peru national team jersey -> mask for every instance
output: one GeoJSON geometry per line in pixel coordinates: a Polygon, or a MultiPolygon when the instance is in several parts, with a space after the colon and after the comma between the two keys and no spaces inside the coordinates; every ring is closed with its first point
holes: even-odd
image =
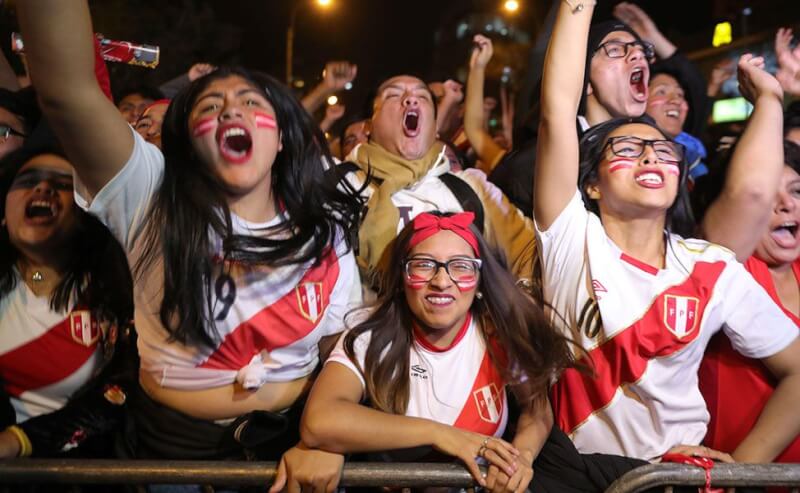
{"type": "MultiPolygon", "coordinates": [[[[492,436],[501,436],[505,430],[508,412],[503,378],[492,363],[483,338],[479,332],[476,321],[469,318],[449,347],[440,349],[431,345],[415,334],[415,341],[409,355],[410,386],[409,399],[406,416],[425,418],[474,432],[492,436]]],[[[347,356],[343,347],[344,334],[325,363],[338,362],[354,372],[361,382],[362,388],[366,389],[364,380],[358,368],[347,356]]],[[[367,331],[357,338],[354,345],[355,355],[362,368],[371,334],[367,331]]]]}
{"type": "MultiPolygon", "coordinates": [[[[343,331],[343,315],[361,303],[360,280],[352,251],[347,250],[341,237],[316,266],[312,260],[304,264],[279,267],[247,266],[218,259],[213,274],[211,298],[215,325],[219,338],[215,348],[172,341],[159,316],[163,286],[163,263],[159,260],[140,278],[134,278],[135,321],[142,369],[148,372],[164,387],[189,390],[217,387],[237,382],[248,389],[255,389],[268,382],[290,381],[309,375],[318,363],[318,344],[321,338],[343,331]]],[[[146,142],[132,129],[135,144],[131,157],[122,170],[92,199],[76,177],[76,202],[105,223],[125,248],[130,266],[135,266],[143,251],[143,233],[151,200],[161,183],[164,170],[164,158],[158,148],[146,142]]],[[[265,229],[286,219],[280,214],[270,222],[259,224],[250,222],[233,215],[233,230],[236,235],[266,236],[265,229]]],[[[221,251],[221,238],[211,238],[217,251],[221,251]]]]}
{"type": "Polygon", "coordinates": [[[55,312],[51,309],[49,297],[37,297],[22,280],[18,279],[17,285],[7,296],[0,300],[0,381],[11,398],[18,422],[60,409],[76,390],[88,382],[102,363],[101,329],[88,310],[76,308],[71,311],[55,312]]]}
{"type": "Polygon", "coordinates": [[[706,433],[709,415],[698,387],[697,370],[711,336],[722,329],[738,351],[748,357],[759,359],[773,355],[787,347],[799,334],[796,328],[727,249],[699,240],[685,240],[673,234],[667,237],[665,269],[658,269],[625,255],[607,236],[598,216],[587,211],[578,192],[547,231],[538,231],[543,271],[544,298],[564,319],[552,314],[552,321],[589,353],[595,376],[585,375],[574,369],[565,370],[551,391],[557,421],[582,453],[608,453],[653,460],[677,444],[699,445],[706,433]]]}

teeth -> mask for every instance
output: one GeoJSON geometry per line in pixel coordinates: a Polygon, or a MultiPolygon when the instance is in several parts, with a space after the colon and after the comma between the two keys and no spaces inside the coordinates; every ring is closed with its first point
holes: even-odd
{"type": "Polygon", "coordinates": [[[656,173],[646,172],[636,177],[636,182],[643,182],[650,183],[659,184],[663,183],[663,179],[660,175],[656,173]]]}
{"type": "Polygon", "coordinates": [[[637,83],[641,81],[643,74],[642,70],[637,70],[632,73],[631,78],[631,82],[637,83]]]}
{"type": "Polygon", "coordinates": [[[666,115],[670,117],[677,117],[679,116],[679,112],[676,110],[670,110],[666,112],[666,115]]]}
{"type": "Polygon", "coordinates": [[[450,297],[429,296],[425,298],[431,303],[437,305],[441,305],[446,304],[454,300],[450,297]]]}
{"type": "Polygon", "coordinates": [[[246,133],[244,129],[237,127],[233,127],[228,129],[223,133],[223,137],[226,138],[234,136],[246,135],[246,133]]]}
{"type": "Polygon", "coordinates": [[[791,222],[786,222],[781,225],[781,227],[792,228],[790,227],[795,227],[797,226],[797,222],[793,222],[789,221],[791,222]]]}

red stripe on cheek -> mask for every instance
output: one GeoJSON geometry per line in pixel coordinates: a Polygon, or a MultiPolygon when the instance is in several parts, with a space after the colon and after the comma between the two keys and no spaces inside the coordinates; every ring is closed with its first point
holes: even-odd
{"type": "Polygon", "coordinates": [[[214,117],[208,117],[196,121],[193,127],[192,132],[193,137],[200,137],[210,132],[216,126],[216,122],[214,117]]]}
{"type": "Polygon", "coordinates": [[[672,164],[668,164],[667,163],[666,168],[667,173],[672,175],[679,176],[680,174],[680,169],[678,165],[672,164]]]}
{"type": "Polygon", "coordinates": [[[464,292],[472,290],[477,286],[478,282],[477,277],[473,277],[469,278],[465,278],[455,283],[457,287],[460,292],[464,292]]]}
{"type": "Polygon", "coordinates": [[[413,289],[417,290],[421,289],[427,285],[428,281],[423,278],[419,276],[406,276],[405,281],[407,286],[413,289]]]}
{"type": "Polygon", "coordinates": [[[255,112],[255,123],[258,128],[264,128],[273,129],[277,128],[275,118],[268,114],[259,112],[255,112]]]}
{"type": "Polygon", "coordinates": [[[624,169],[631,169],[634,165],[633,161],[628,159],[622,158],[616,158],[618,159],[613,159],[609,161],[609,172],[611,173],[623,170],[624,169]]]}

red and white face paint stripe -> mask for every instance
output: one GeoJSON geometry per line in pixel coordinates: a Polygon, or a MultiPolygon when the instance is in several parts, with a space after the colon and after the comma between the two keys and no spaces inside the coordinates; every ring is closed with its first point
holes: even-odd
{"type": "Polygon", "coordinates": [[[664,163],[665,168],[667,173],[675,176],[679,176],[680,174],[680,169],[679,165],[671,163],[664,163]]]}
{"type": "Polygon", "coordinates": [[[406,275],[405,279],[406,285],[412,289],[419,290],[423,288],[427,285],[429,281],[420,276],[416,275],[406,275]]]}
{"type": "Polygon", "coordinates": [[[463,278],[456,282],[456,286],[460,292],[465,292],[473,290],[477,286],[478,282],[477,276],[472,276],[474,277],[463,278]]]}
{"type": "Polygon", "coordinates": [[[277,126],[276,121],[274,117],[268,114],[261,112],[255,112],[255,121],[256,127],[261,128],[275,129],[277,126]]]}
{"type": "Polygon", "coordinates": [[[632,160],[625,158],[616,158],[609,161],[609,173],[613,173],[619,171],[632,168],[634,166],[634,162],[632,160]]]}
{"type": "Polygon", "coordinates": [[[216,118],[212,117],[206,117],[196,121],[193,127],[192,132],[193,137],[200,137],[212,131],[216,126],[216,118]]]}

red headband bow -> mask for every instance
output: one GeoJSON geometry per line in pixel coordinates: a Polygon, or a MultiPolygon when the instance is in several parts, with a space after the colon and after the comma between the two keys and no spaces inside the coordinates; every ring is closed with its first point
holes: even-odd
{"type": "Polygon", "coordinates": [[[453,215],[445,217],[427,213],[418,214],[412,222],[412,226],[414,231],[409,242],[408,250],[442,230],[452,231],[467,242],[472,248],[476,257],[480,257],[477,238],[470,229],[470,227],[476,215],[472,212],[462,212],[453,215]]]}

